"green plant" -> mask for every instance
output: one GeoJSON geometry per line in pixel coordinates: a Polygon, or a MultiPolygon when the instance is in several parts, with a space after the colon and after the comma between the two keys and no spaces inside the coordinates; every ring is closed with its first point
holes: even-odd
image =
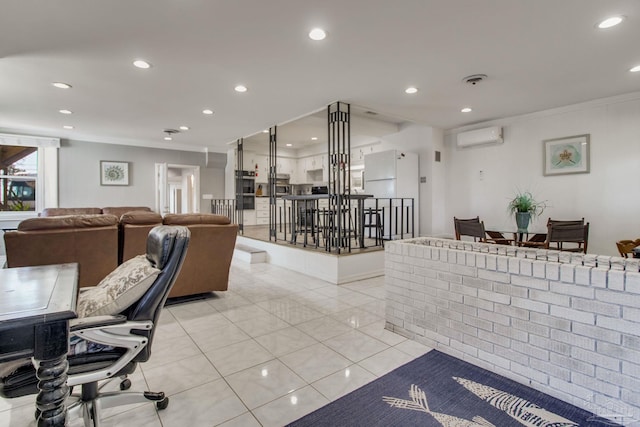
{"type": "Polygon", "coordinates": [[[518,192],[514,198],[509,202],[508,208],[511,214],[515,215],[518,212],[529,212],[532,218],[534,218],[542,213],[546,207],[546,201],[539,202],[534,199],[533,195],[529,192],[518,192]]]}

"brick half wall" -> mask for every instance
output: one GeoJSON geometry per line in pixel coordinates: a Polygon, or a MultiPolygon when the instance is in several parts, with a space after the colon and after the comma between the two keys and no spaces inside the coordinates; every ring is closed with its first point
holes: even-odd
{"type": "Polygon", "coordinates": [[[414,340],[524,384],[602,416],[627,424],[640,419],[640,285],[639,260],[512,247],[429,238],[385,242],[386,328],[414,340]]]}

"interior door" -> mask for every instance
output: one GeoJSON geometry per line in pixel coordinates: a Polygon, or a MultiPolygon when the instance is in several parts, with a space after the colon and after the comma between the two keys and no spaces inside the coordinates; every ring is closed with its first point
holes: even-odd
{"type": "Polygon", "coordinates": [[[162,215],[170,212],[168,193],[169,195],[168,178],[168,167],[167,163],[155,163],[155,184],[156,188],[155,207],[155,211],[162,215]]]}
{"type": "Polygon", "coordinates": [[[162,215],[169,213],[195,213],[200,212],[200,167],[191,165],[179,165],[163,163],[156,163],[155,167],[156,183],[156,211],[162,215]]]}

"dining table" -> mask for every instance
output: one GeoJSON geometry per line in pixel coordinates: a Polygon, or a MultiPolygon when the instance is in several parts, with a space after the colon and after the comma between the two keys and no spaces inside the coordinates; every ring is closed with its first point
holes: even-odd
{"type": "Polygon", "coordinates": [[[77,317],[76,308],[78,285],[78,263],[0,269],[0,362],[31,358],[36,370],[39,391],[36,397],[37,419],[37,427],[63,427],[66,422],[66,412],[65,401],[69,394],[69,389],[66,384],[68,364],[67,359],[69,336],[69,321],[77,317]]]}
{"type": "Polygon", "coordinates": [[[508,238],[507,236],[511,235],[515,246],[527,246],[527,244],[534,246],[541,246],[541,244],[545,242],[547,234],[547,228],[534,228],[530,230],[528,229],[525,231],[520,230],[515,227],[501,226],[485,226],[485,232],[500,233],[503,237],[508,238]]]}

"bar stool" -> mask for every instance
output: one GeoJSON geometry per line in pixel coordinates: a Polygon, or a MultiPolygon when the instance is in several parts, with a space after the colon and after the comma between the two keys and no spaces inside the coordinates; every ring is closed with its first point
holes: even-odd
{"type": "Polygon", "coordinates": [[[375,238],[375,245],[377,246],[381,244],[384,245],[383,234],[384,225],[382,219],[382,208],[365,208],[363,214],[364,221],[363,225],[363,229],[368,229],[368,238],[372,238],[372,229],[374,230],[375,238]]]}

